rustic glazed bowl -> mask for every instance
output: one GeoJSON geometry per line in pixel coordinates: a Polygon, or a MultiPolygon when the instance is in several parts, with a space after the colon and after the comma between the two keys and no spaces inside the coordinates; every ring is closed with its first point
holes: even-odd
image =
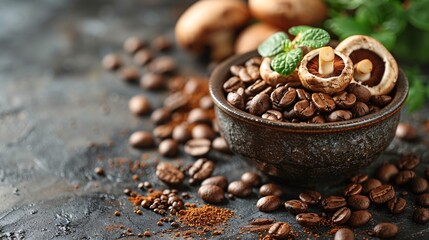
{"type": "Polygon", "coordinates": [[[285,184],[301,186],[308,186],[338,182],[350,176],[376,160],[392,141],[400,118],[400,111],[406,99],[408,91],[408,81],[404,73],[400,71],[391,103],[378,112],[362,117],[341,122],[318,124],[276,122],[263,119],[236,108],[227,102],[222,85],[231,75],[229,71],[230,66],[242,64],[247,60],[258,55],[256,51],[232,57],[221,64],[215,69],[210,78],[210,93],[215,103],[215,111],[219,124],[221,133],[226,140],[233,152],[242,158],[253,163],[256,167],[265,173],[285,180],[285,184]]]}

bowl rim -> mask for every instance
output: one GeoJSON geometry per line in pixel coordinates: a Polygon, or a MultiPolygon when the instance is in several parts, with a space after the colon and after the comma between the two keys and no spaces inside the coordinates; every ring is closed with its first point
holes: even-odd
{"type": "Polygon", "coordinates": [[[253,57],[259,56],[256,50],[242,54],[235,55],[227,59],[217,66],[210,76],[209,85],[209,91],[216,106],[221,110],[231,116],[238,119],[257,126],[275,128],[283,131],[294,132],[336,132],[346,130],[356,129],[366,127],[377,123],[391,117],[391,116],[400,111],[407,98],[408,92],[408,80],[403,71],[399,67],[398,77],[395,88],[394,87],[395,94],[391,102],[386,106],[376,113],[369,114],[362,117],[350,119],[345,121],[319,124],[311,123],[293,123],[272,121],[256,116],[234,107],[228,103],[222,86],[229,75],[229,69],[231,65],[243,64],[244,62],[253,57]],[[398,89],[402,89],[402,91],[398,91],[398,89]]]}

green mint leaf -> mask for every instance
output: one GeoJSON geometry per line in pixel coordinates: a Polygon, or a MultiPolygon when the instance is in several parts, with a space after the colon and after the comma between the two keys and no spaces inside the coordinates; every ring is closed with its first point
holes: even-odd
{"type": "Polygon", "coordinates": [[[268,38],[261,44],[260,44],[258,48],[258,52],[261,56],[266,57],[270,57],[274,56],[278,54],[284,50],[284,42],[288,40],[290,40],[289,39],[286,33],[282,32],[277,32],[272,35],[268,38]]]}
{"type": "Polygon", "coordinates": [[[289,28],[288,33],[294,36],[295,36],[302,32],[303,32],[309,29],[315,29],[312,27],[303,25],[301,26],[297,26],[289,28]]]}
{"type": "Polygon", "coordinates": [[[286,76],[292,73],[297,67],[302,59],[303,53],[301,48],[297,48],[288,52],[282,53],[278,55],[272,59],[271,64],[271,66],[274,70],[282,75],[286,76]]]}
{"type": "Polygon", "coordinates": [[[330,40],[330,36],[328,32],[322,29],[316,28],[311,28],[313,29],[308,29],[302,32],[297,36],[297,40],[295,44],[297,46],[306,46],[312,48],[319,48],[325,46],[330,40]]]}
{"type": "Polygon", "coordinates": [[[374,33],[370,34],[370,36],[377,40],[385,46],[388,50],[392,50],[395,46],[397,35],[391,32],[376,32],[378,33],[374,33]]]}
{"type": "Polygon", "coordinates": [[[406,102],[409,111],[412,112],[422,107],[424,104],[426,98],[425,93],[421,71],[417,68],[415,67],[411,68],[407,67],[405,71],[410,83],[410,86],[408,96],[406,102]]]}
{"type": "Polygon", "coordinates": [[[408,14],[409,20],[412,25],[420,29],[424,30],[429,31],[429,13],[428,15],[429,9],[429,0],[422,0],[418,1],[412,1],[411,5],[409,9],[408,14]]]}
{"type": "Polygon", "coordinates": [[[293,49],[294,49],[294,45],[291,40],[287,39],[285,39],[284,41],[283,39],[282,45],[283,43],[283,48],[284,52],[288,52],[293,49]]]}
{"type": "Polygon", "coordinates": [[[328,29],[329,29],[335,34],[340,37],[341,40],[353,35],[367,35],[371,33],[371,26],[365,24],[361,24],[351,17],[350,17],[340,16],[342,17],[331,18],[333,19],[326,20],[325,24],[328,29]]]}

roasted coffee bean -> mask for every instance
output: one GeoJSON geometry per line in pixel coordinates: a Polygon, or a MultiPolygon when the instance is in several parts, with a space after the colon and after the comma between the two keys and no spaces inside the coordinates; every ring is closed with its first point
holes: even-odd
{"type": "Polygon", "coordinates": [[[329,122],[335,122],[349,120],[352,118],[352,113],[350,111],[346,110],[336,110],[329,114],[326,120],[329,122]]]}
{"type": "Polygon", "coordinates": [[[410,189],[413,193],[418,194],[426,192],[428,188],[428,184],[427,180],[421,177],[417,177],[413,179],[412,179],[410,183],[410,189]]]}
{"type": "Polygon", "coordinates": [[[108,54],[103,58],[102,63],[103,67],[107,70],[115,70],[119,68],[122,64],[121,60],[118,55],[114,54],[108,54]]]}
{"type": "Polygon", "coordinates": [[[223,176],[214,176],[206,179],[201,183],[202,187],[204,185],[214,185],[218,186],[223,189],[226,189],[228,185],[228,183],[227,179],[223,176]]]}
{"type": "Polygon", "coordinates": [[[302,119],[308,119],[314,115],[316,111],[316,108],[313,102],[309,100],[301,100],[295,104],[293,109],[297,117],[301,118],[302,119]]]}
{"type": "Polygon", "coordinates": [[[397,175],[399,171],[395,165],[390,163],[386,163],[382,165],[377,169],[376,177],[383,182],[388,182],[392,179],[391,178],[397,175]]]}
{"type": "Polygon", "coordinates": [[[250,225],[259,226],[267,225],[271,225],[274,221],[274,220],[263,218],[257,218],[259,219],[255,219],[250,222],[250,225]]]}
{"type": "Polygon", "coordinates": [[[408,183],[414,178],[416,177],[416,173],[414,171],[410,170],[401,170],[395,177],[395,183],[398,185],[400,185],[408,183]]]}
{"type": "Polygon", "coordinates": [[[301,213],[297,215],[296,216],[296,221],[301,225],[305,227],[310,227],[318,225],[322,220],[322,219],[318,214],[314,213],[301,213]]]}
{"type": "Polygon", "coordinates": [[[238,76],[239,75],[239,71],[243,68],[245,67],[237,65],[232,65],[230,68],[230,73],[235,76],[238,76]]]}
{"type": "Polygon", "coordinates": [[[354,176],[349,180],[354,183],[358,183],[360,184],[368,180],[369,177],[368,174],[367,174],[361,173],[363,174],[359,174],[354,176]]]}
{"type": "Polygon", "coordinates": [[[362,102],[367,103],[370,101],[371,93],[367,88],[359,84],[354,83],[350,83],[352,84],[349,84],[347,88],[346,87],[347,92],[352,93],[355,95],[357,100],[362,102]]]}
{"type": "Polygon", "coordinates": [[[322,197],[320,193],[316,191],[308,191],[306,192],[300,193],[299,196],[300,200],[309,205],[313,205],[318,204],[322,197]]]}
{"type": "Polygon", "coordinates": [[[260,57],[254,57],[250,59],[245,62],[245,66],[247,67],[248,66],[254,66],[258,67],[260,66],[262,62],[262,58],[260,57]]]}
{"type": "Polygon", "coordinates": [[[429,210],[424,208],[417,208],[414,212],[412,217],[413,221],[420,224],[424,224],[428,222],[429,220],[429,210]]]}
{"type": "Polygon", "coordinates": [[[250,113],[254,115],[260,116],[264,113],[272,106],[269,105],[271,105],[269,97],[267,94],[257,94],[249,103],[248,109],[249,113],[250,113]]]}
{"type": "Polygon", "coordinates": [[[189,170],[188,171],[189,176],[194,180],[200,182],[211,176],[212,173],[214,169],[214,164],[213,162],[209,160],[204,158],[200,158],[195,162],[193,164],[189,170]]]}
{"type": "Polygon", "coordinates": [[[271,212],[276,210],[281,206],[281,202],[279,197],[274,195],[268,195],[270,196],[265,196],[259,199],[257,202],[256,207],[260,210],[258,211],[267,212],[271,212]]]}
{"type": "Polygon", "coordinates": [[[188,141],[187,141],[184,147],[184,151],[189,155],[195,157],[200,157],[204,156],[210,151],[211,145],[211,141],[208,139],[192,139],[188,141]]]}
{"type": "Polygon", "coordinates": [[[290,119],[297,118],[298,116],[294,110],[295,109],[292,109],[288,111],[283,111],[283,119],[290,119]]]}
{"type": "Polygon", "coordinates": [[[259,72],[259,68],[255,66],[247,66],[249,67],[241,68],[238,75],[242,81],[246,84],[250,84],[254,82],[258,79],[260,78],[259,72]]]}
{"type": "Polygon", "coordinates": [[[299,88],[297,90],[296,88],[297,99],[302,100],[311,100],[311,94],[306,91],[305,89],[299,88]]]}
{"type": "Polygon", "coordinates": [[[327,94],[323,93],[313,93],[311,96],[313,102],[315,106],[319,111],[324,112],[332,112],[335,108],[335,103],[332,97],[327,94]]]}
{"type": "Polygon", "coordinates": [[[297,214],[306,212],[308,210],[308,206],[307,203],[304,202],[299,200],[289,200],[284,203],[286,204],[284,204],[287,211],[293,214],[297,214]]]}
{"type": "Polygon", "coordinates": [[[371,96],[371,100],[370,98],[371,103],[381,108],[385,107],[386,106],[391,102],[392,99],[393,98],[387,95],[374,95],[376,96],[371,96]]]}
{"type": "Polygon", "coordinates": [[[373,189],[377,187],[382,185],[382,182],[379,180],[374,178],[370,178],[361,184],[362,186],[362,193],[366,195],[367,194],[373,189]]]}
{"type": "Polygon", "coordinates": [[[156,90],[160,89],[164,87],[164,79],[162,75],[154,73],[147,73],[143,75],[140,80],[140,86],[145,89],[150,90],[156,90]]]}
{"type": "Polygon", "coordinates": [[[189,101],[189,97],[179,92],[178,92],[168,95],[164,101],[164,106],[168,109],[172,111],[175,111],[183,108],[187,105],[189,101]]]}
{"type": "Polygon", "coordinates": [[[188,115],[187,122],[191,124],[196,123],[211,123],[211,118],[210,113],[200,108],[195,108],[191,110],[188,115]]]}
{"type": "Polygon", "coordinates": [[[399,123],[396,130],[395,136],[400,139],[406,141],[412,141],[416,140],[418,136],[417,133],[416,129],[410,124],[406,123],[399,123]]]}
{"type": "Polygon", "coordinates": [[[423,193],[425,194],[421,194],[417,196],[416,201],[417,204],[423,207],[429,207],[429,193],[423,193]]]}
{"type": "Polygon", "coordinates": [[[165,108],[159,108],[155,110],[154,110],[151,115],[150,117],[151,121],[157,125],[162,124],[168,122],[171,118],[171,111],[165,108]]]}
{"type": "Polygon", "coordinates": [[[380,111],[381,109],[379,107],[372,105],[368,105],[369,109],[369,114],[376,113],[380,111]]]}
{"type": "Polygon", "coordinates": [[[365,210],[359,210],[351,213],[351,215],[348,221],[347,222],[348,225],[355,228],[362,226],[366,224],[371,220],[372,216],[372,215],[369,211],[365,210]]]}
{"type": "Polygon", "coordinates": [[[261,80],[257,80],[251,85],[245,89],[245,94],[248,96],[254,96],[261,92],[262,91],[267,88],[267,85],[265,81],[261,80]]]}
{"type": "Polygon", "coordinates": [[[140,76],[139,70],[133,67],[125,67],[121,69],[119,73],[119,77],[124,81],[129,83],[134,82],[138,80],[140,76]]]}
{"type": "Polygon", "coordinates": [[[213,131],[211,127],[205,124],[198,124],[192,128],[192,138],[197,139],[213,139],[216,135],[214,131],[213,131]]]}
{"type": "Polygon", "coordinates": [[[199,104],[200,108],[206,110],[212,109],[214,107],[214,103],[212,98],[210,97],[212,96],[206,95],[208,96],[204,96],[200,99],[199,104]]]}
{"type": "Polygon", "coordinates": [[[170,49],[172,45],[172,44],[169,39],[165,36],[159,36],[155,38],[151,41],[151,46],[154,50],[161,51],[165,51],[170,49]]]}
{"type": "Polygon", "coordinates": [[[132,147],[139,148],[149,148],[153,146],[154,144],[154,140],[152,134],[148,132],[141,131],[137,131],[130,135],[129,139],[129,143],[132,147]]]}
{"type": "Polygon", "coordinates": [[[374,236],[384,239],[385,238],[393,238],[397,235],[398,231],[398,228],[396,224],[390,223],[379,223],[373,228],[373,232],[374,236]]]}
{"type": "Polygon", "coordinates": [[[337,210],[347,205],[347,202],[345,198],[344,197],[336,196],[330,196],[322,200],[321,204],[324,210],[328,212],[332,212],[337,210]]]}
{"type": "Polygon", "coordinates": [[[227,96],[227,101],[233,106],[241,110],[244,110],[245,106],[245,101],[243,95],[240,94],[236,92],[229,92],[227,96]]]}
{"type": "Polygon", "coordinates": [[[275,195],[280,197],[283,195],[283,191],[280,185],[278,185],[273,183],[269,183],[261,186],[259,190],[259,194],[262,196],[275,195]]]}
{"type": "Polygon", "coordinates": [[[135,115],[139,116],[147,114],[150,110],[151,109],[151,105],[149,100],[146,96],[142,95],[136,95],[130,99],[128,106],[131,113],[132,113],[135,115]]]}
{"type": "Polygon", "coordinates": [[[234,92],[238,90],[240,88],[245,88],[245,86],[244,84],[239,77],[234,76],[230,78],[223,84],[223,87],[224,91],[228,93],[230,92],[234,92]]]}
{"type": "Polygon", "coordinates": [[[420,163],[420,158],[414,155],[405,155],[401,157],[401,158],[396,164],[400,170],[412,170],[417,167],[420,163]]]}
{"type": "Polygon", "coordinates": [[[351,196],[360,194],[362,190],[362,188],[361,184],[357,183],[351,183],[345,187],[343,191],[343,195],[346,197],[350,197],[351,196]]]}
{"type": "Polygon", "coordinates": [[[189,125],[185,123],[181,123],[183,124],[180,124],[175,127],[174,128],[172,134],[172,138],[176,140],[178,142],[183,143],[187,141],[192,138],[192,134],[189,125]]]}
{"type": "Polygon", "coordinates": [[[370,191],[369,196],[371,202],[378,204],[384,203],[390,200],[395,197],[395,191],[392,185],[382,185],[380,186],[375,188],[370,191]]]}
{"type": "Polygon", "coordinates": [[[369,208],[370,206],[370,201],[368,197],[361,195],[353,195],[347,200],[347,204],[351,209],[356,210],[365,210],[369,208]]]}
{"type": "Polygon", "coordinates": [[[178,145],[176,141],[172,139],[165,139],[159,144],[158,149],[159,153],[163,156],[168,157],[175,157],[178,153],[178,145]]]}
{"type": "Polygon", "coordinates": [[[345,224],[347,222],[351,215],[351,211],[350,209],[346,207],[342,207],[334,213],[331,219],[334,223],[341,225],[345,224]]]}
{"type": "Polygon", "coordinates": [[[273,106],[274,107],[278,109],[282,109],[286,108],[291,105],[295,100],[297,95],[295,89],[293,88],[288,88],[283,86],[278,88],[277,88],[272,92],[270,97],[272,102],[273,106]]]}
{"type": "Polygon", "coordinates": [[[156,170],[156,174],[157,176],[160,180],[168,185],[178,185],[182,183],[185,177],[183,173],[175,166],[169,163],[163,162],[162,162],[157,165],[156,170]]]}
{"type": "Polygon", "coordinates": [[[232,194],[237,197],[244,198],[249,196],[252,192],[252,190],[251,185],[249,185],[242,181],[232,181],[228,186],[228,193],[232,194]]]}
{"type": "Polygon", "coordinates": [[[260,175],[254,172],[244,172],[241,177],[241,181],[242,181],[252,186],[257,187],[261,185],[262,180],[260,175]]]}
{"type": "Polygon", "coordinates": [[[133,61],[138,65],[143,66],[150,62],[153,58],[153,54],[149,50],[145,49],[140,49],[140,50],[136,52],[133,58],[133,61]]]}
{"type": "Polygon", "coordinates": [[[172,125],[166,124],[162,125],[160,125],[154,128],[153,131],[153,135],[158,139],[164,139],[171,138],[172,136],[173,129],[174,129],[172,125]]]}
{"type": "Polygon", "coordinates": [[[311,119],[307,122],[311,123],[315,123],[319,124],[324,123],[326,122],[325,118],[321,115],[315,115],[317,116],[313,116],[312,118],[309,118],[311,119]]]}
{"type": "Polygon", "coordinates": [[[365,103],[358,101],[357,101],[351,109],[351,111],[354,117],[357,118],[368,114],[369,112],[369,107],[365,103]]]}
{"type": "Polygon", "coordinates": [[[273,121],[282,121],[283,119],[283,114],[280,112],[276,110],[270,109],[271,110],[267,110],[262,116],[263,119],[265,119],[273,121]]]}
{"type": "Polygon", "coordinates": [[[204,201],[208,203],[218,203],[222,202],[225,198],[224,194],[224,190],[220,187],[215,185],[203,185],[199,188],[198,193],[199,197],[204,201]]]}
{"type": "Polygon", "coordinates": [[[352,93],[348,93],[345,91],[341,91],[343,92],[336,93],[333,97],[333,99],[337,107],[341,109],[349,109],[353,107],[356,102],[356,96],[352,93]]]}
{"type": "Polygon", "coordinates": [[[387,205],[391,213],[395,214],[399,214],[403,212],[404,212],[406,205],[406,200],[402,198],[398,197],[394,197],[396,198],[393,198],[387,202],[387,205]]]}
{"type": "Polygon", "coordinates": [[[290,226],[288,223],[284,222],[276,222],[269,228],[268,232],[269,236],[273,239],[286,239],[290,232],[291,231],[290,226]]]}
{"type": "Polygon", "coordinates": [[[130,53],[134,53],[136,52],[143,47],[145,46],[144,42],[138,37],[133,36],[126,39],[123,46],[124,50],[130,53]]]}
{"type": "Polygon", "coordinates": [[[335,234],[334,240],[354,240],[355,238],[354,232],[351,229],[347,228],[340,228],[335,234]]]}
{"type": "Polygon", "coordinates": [[[152,60],[148,65],[149,71],[156,73],[163,74],[167,74],[172,73],[176,70],[177,66],[176,62],[172,57],[162,56],[164,57],[159,57],[152,60]]]}

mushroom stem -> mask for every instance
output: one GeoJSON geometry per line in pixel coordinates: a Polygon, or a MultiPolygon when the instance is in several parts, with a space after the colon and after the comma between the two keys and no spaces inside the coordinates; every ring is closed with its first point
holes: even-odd
{"type": "Polygon", "coordinates": [[[319,52],[319,73],[322,75],[328,75],[333,73],[334,71],[334,61],[335,55],[334,51],[332,47],[327,46],[322,48],[321,48],[319,52]]]}
{"type": "Polygon", "coordinates": [[[370,79],[371,77],[371,72],[373,68],[373,66],[372,62],[368,59],[363,59],[365,60],[362,60],[355,65],[354,77],[356,81],[363,82],[364,82],[370,79]]]}

